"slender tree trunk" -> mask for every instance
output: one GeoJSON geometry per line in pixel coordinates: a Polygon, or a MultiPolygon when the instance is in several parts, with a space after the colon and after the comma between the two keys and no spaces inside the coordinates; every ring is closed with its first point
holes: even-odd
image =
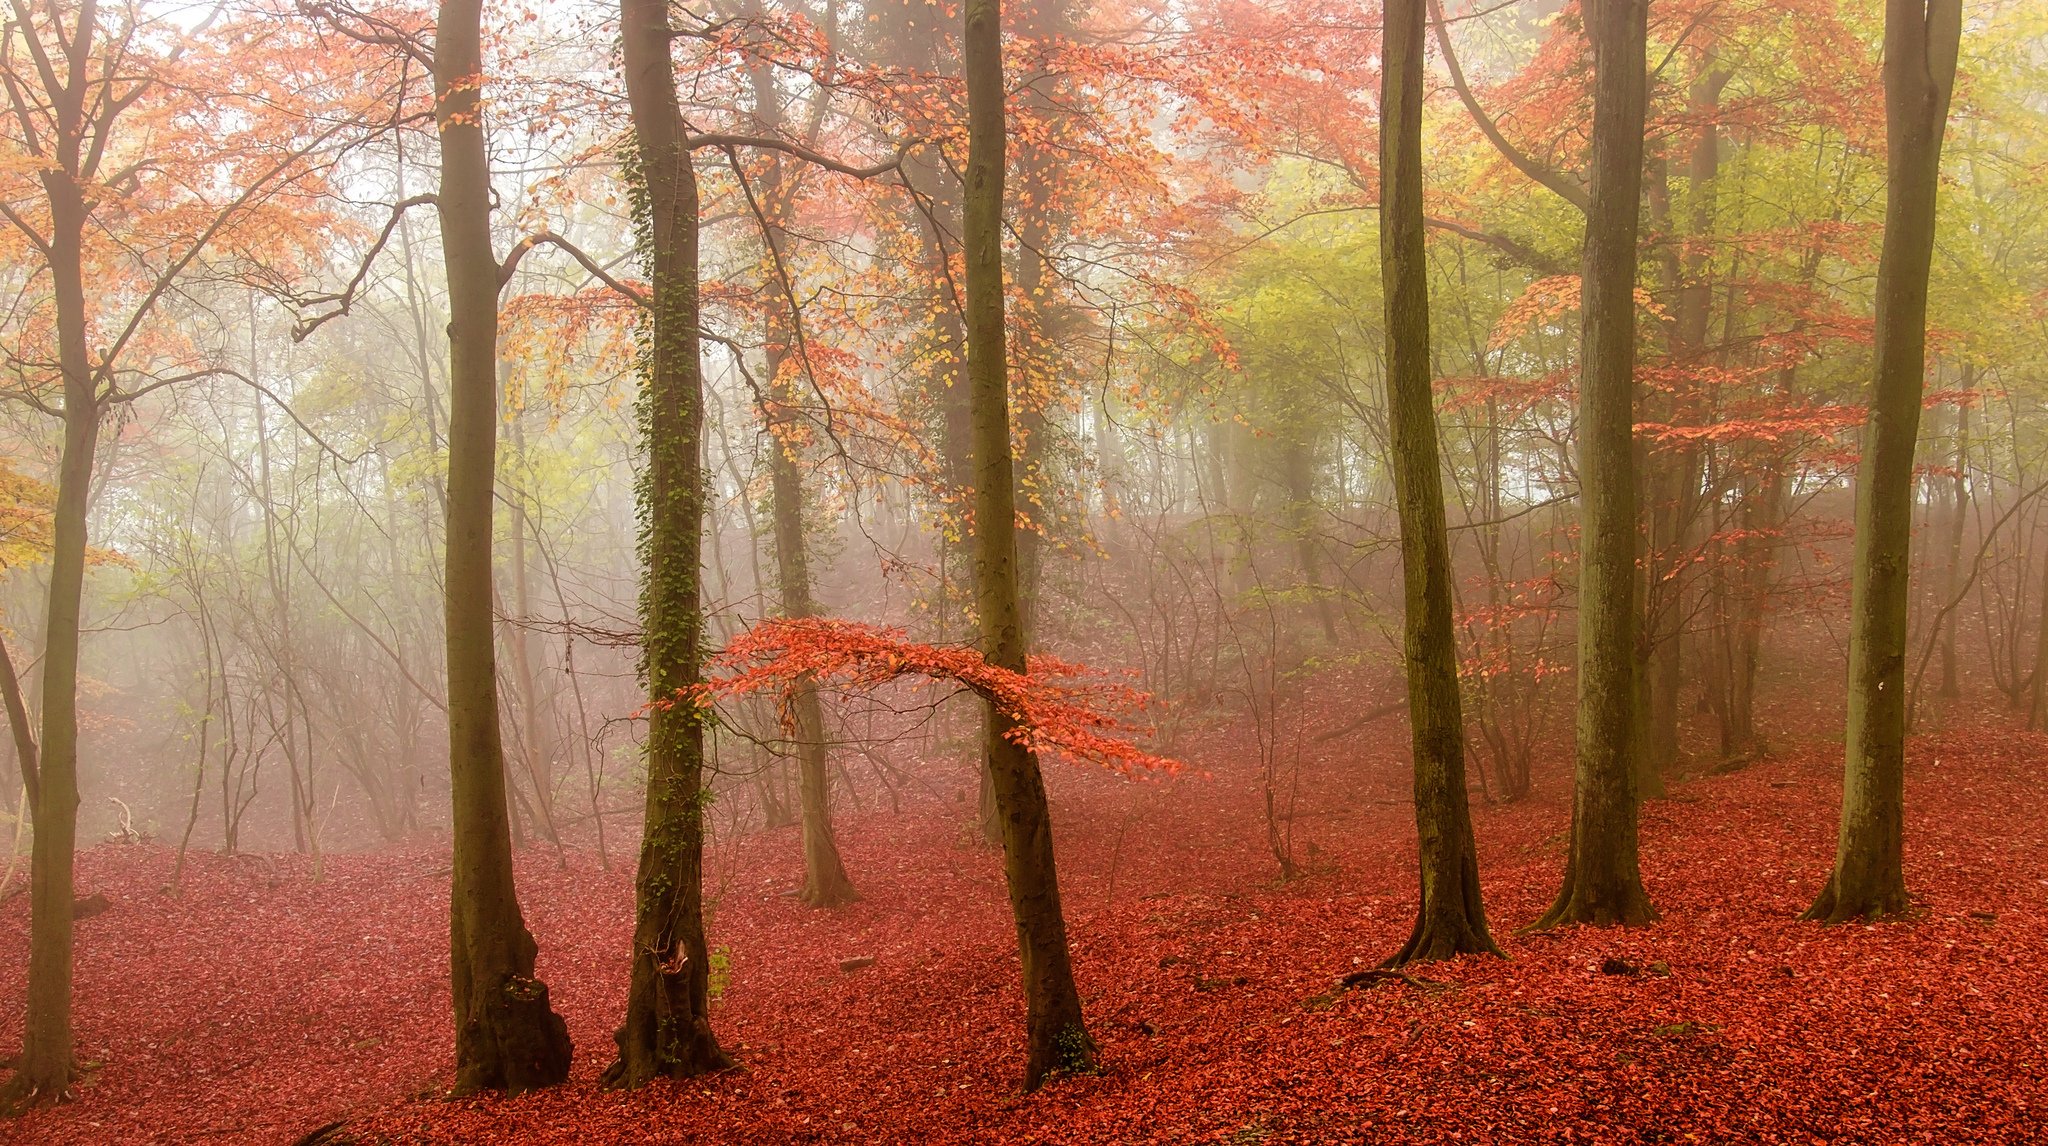
{"type": "Polygon", "coordinates": [[[1888,134],[1886,225],[1877,283],[1874,380],[1857,481],[1843,809],[1834,872],[1804,918],[1834,922],[1894,916],[1911,906],[1902,872],[1906,674],[1914,458],[1925,373],[1925,327],[1942,143],[1956,68],[1962,20],[1960,0],[1886,0],[1884,60],[1888,134]]]}
{"type": "Polygon", "coordinates": [[[39,775],[37,745],[15,667],[5,641],[0,639],[0,703],[4,705],[23,785],[31,804],[39,798],[39,775]]]}
{"type": "Polygon", "coordinates": [[[638,1087],[658,1076],[687,1077],[730,1066],[708,1022],[710,955],[704,931],[702,884],[705,803],[703,718],[693,700],[679,695],[701,681],[701,571],[704,522],[703,401],[698,328],[699,193],[675,86],[666,0],[621,0],[623,62],[636,148],[629,176],[650,291],[640,424],[648,453],[641,480],[643,668],[650,696],[645,820],[636,878],[636,916],[626,1014],[616,1036],[620,1055],[604,1075],[607,1085],[638,1087]]]}
{"type": "Polygon", "coordinates": [[[2048,727],[2048,553],[2041,556],[2042,579],[2040,586],[2034,664],[2031,679],[2028,726],[2030,731],[2048,727]]]}
{"type": "MultiPolygon", "coordinates": [[[[1966,402],[1957,406],[1954,454],[1954,472],[1951,478],[1950,517],[1942,601],[1952,600],[1962,579],[1963,548],[1970,506],[1968,476],[1969,457],[1970,407],[1966,402]]],[[[1955,699],[1961,695],[1957,656],[1957,631],[1960,626],[1960,619],[1948,619],[1941,636],[1941,680],[1938,696],[1955,699]]],[[[1966,395],[1974,389],[1975,363],[1964,363],[1960,388],[1966,395]]]]}
{"type": "Polygon", "coordinates": [[[491,189],[482,113],[481,0],[443,0],[439,10],[434,69],[442,158],[438,206],[448,287],[450,371],[445,609],[453,842],[451,985],[456,1019],[457,1092],[500,1089],[515,1093],[564,1081],[572,1050],[564,1021],[551,1010],[546,985],[534,977],[537,945],[525,926],[514,884],[492,616],[493,492],[496,484],[498,267],[490,233],[491,189]]]}
{"type": "MultiPolygon", "coordinates": [[[[834,833],[830,807],[830,780],[822,708],[816,685],[809,679],[797,682],[791,698],[795,726],[805,878],[798,896],[805,905],[836,908],[859,898],[845,870],[834,833]]],[[[771,429],[769,444],[772,507],[782,611],[788,617],[815,617],[804,525],[802,484],[791,441],[771,429]]],[[[794,400],[780,355],[771,355],[771,427],[790,415],[794,400]]]]}
{"type": "Polygon", "coordinates": [[[1430,368],[1428,273],[1424,226],[1421,138],[1426,0],[1386,0],[1380,130],[1380,237],[1386,334],[1389,433],[1400,522],[1404,581],[1404,636],[1419,848],[1420,894],[1416,923],[1408,940],[1386,966],[1480,952],[1499,954],[1485,921],[1467,793],[1452,595],[1453,583],[1430,368]]]}
{"type": "MultiPolygon", "coordinates": [[[[964,183],[965,313],[968,344],[968,390],[972,405],[975,478],[974,578],[984,654],[992,664],[1019,672],[1026,670],[1027,651],[1020,613],[1001,240],[1006,149],[1005,89],[1001,45],[1001,0],[965,0],[963,49],[969,141],[964,183]]],[[[1054,1071],[1092,1069],[1094,1053],[1072,972],[1057,878],[1049,807],[1036,755],[1009,738],[1015,721],[991,708],[987,722],[986,759],[1002,831],[1007,882],[1017,929],[1027,1010],[1025,1090],[1035,1089],[1054,1071]]]]}
{"type": "Polygon", "coordinates": [[[1581,486],[1581,549],[1576,770],[1569,858],[1561,892],[1535,928],[1571,923],[1634,924],[1656,917],[1641,882],[1638,858],[1638,798],[1634,769],[1634,722],[1637,528],[1632,451],[1632,415],[1638,215],[1641,192],[1646,76],[1646,0],[1586,0],[1583,15],[1595,62],[1589,205],[1582,267],[1578,470],[1581,486]]]}
{"type": "MultiPolygon", "coordinates": [[[[800,346],[796,298],[788,276],[788,231],[794,187],[782,155],[770,154],[760,196],[767,249],[786,307],[769,311],[766,359],[769,392],[761,410],[768,438],[772,522],[781,610],[788,617],[816,616],[804,515],[804,493],[799,458],[797,390],[789,349],[800,346]]],[[[830,806],[831,790],[822,706],[814,681],[797,681],[790,697],[795,728],[801,832],[806,875],[798,899],[811,907],[838,907],[858,899],[837,846],[830,806]]],[[[755,62],[750,77],[757,119],[770,137],[781,134],[785,118],[782,100],[766,62],[755,62]]]]}
{"type": "MultiPolygon", "coordinates": [[[[78,180],[78,140],[61,140],[59,165],[41,175],[51,209],[48,259],[57,323],[59,361],[64,397],[63,436],[54,513],[43,666],[42,728],[33,811],[34,834],[31,856],[31,926],[24,1049],[14,1076],[0,1092],[0,1110],[17,1110],[65,1098],[76,1074],[72,1025],[74,855],[78,801],[77,685],[88,511],[100,420],[96,379],[90,365],[83,265],[83,234],[88,212],[78,180]]],[[[82,78],[64,93],[66,102],[82,97],[82,78]]],[[[76,124],[80,111],[73,106],[63,113],[76,124]]]]}

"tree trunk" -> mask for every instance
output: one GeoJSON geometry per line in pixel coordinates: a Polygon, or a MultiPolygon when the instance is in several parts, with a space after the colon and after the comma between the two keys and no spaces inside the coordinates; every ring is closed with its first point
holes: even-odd
{"type": "Polygon", "coordinates": [[[1870,413],[1857,475],[1843,807],[1834,872],[1804,918],[1834,922],[1895,916],[1910,907],[1902,873],[1905,722],[1905,680],[1914,458],[1925,373],[1925,325],[1942,141],[1957,62],[1961,27],[1960,0],[1886,0],[1884,60],[1888,135],[1886,224],[1876,292],[1875,363],[1870,413]]]}
{"type": "MultiPolygon", "coordinates": [[[[859,898],[846,872],[837,845],[830,811],[830,782],[822,708],[815,683],[805,679],[796,683],[791,700],[795,726],[805,877],[798,898],[808,906],[840,907],[859,898]]],[[[801,480],[791,444],[771,429],[769,444],[773,520],[782,611],[788,617],[812,617],[818,612],[812,599],[807,547],[804,534],[801,480]]],[[[791,388],[781,372],[787,364],[771,353],[771,419],[781,420],[794,408],[791,388]]]]}
{"type": "MultiPolygon", "coordinates": [[[[1015,497],[1011,444],[1001,239],[1006,146],[1005,89],[1001,48],[1001,0],[965,0],[963,48],[969,142],[964,182],[965,309],[975,468],[974,577],[984,656],[993,664],[1022,673],[1026,668],[1027,652],[1019,607],[1015,497]]],[[[987,722],[986,757],[1003,838],[1006,877],[1017,929],[1027,1010],[1025,1091],[1036,1089],[1053,1071],[1093,1069],[1094,1050],[1072,975],[1056,870],[1049,808],[1036,755],[1009,738],[1016,723],[992,708],[987,722]]]]}
{"type": "Polygon", "coordinates": [[[1632,415],[1638,215],[1641,189],[1646,77],[1646,0],[1587,0],[1583,15],[1595,62],[1590,189],[1582,267],[1578,470],[1581,486],[1581,567],[1579,593],[1577,748],[1570,850],[1563,884],[1556,901],[1534,927],[1583,922],[1604,925],[1642,923],[1656,916],[1642,885],[1638,861],[1638,798],[1633,766],[1637,529],[1632,450],[1632,415]]]}
{"type": "MultiPolygon", "coordinates": [[[[1944,585],[1941,597],[1943,601],[1953,600],[1962,578],[1963,548],[1970,505],[1968,477],[1969,455],[1970,409],[1967,399],[1957,405],[1954,452],[1954,472],[1951,476],[1950,516],[1944,585]]],[[[1961,695],[1957,655],[1958,620],[1948,619],[1941,634],[1941,679],[1938,695],[1944,698],[1955,698],[1961,695]]],[[[1964,363],[1959,388],[1967,395],[1974,389],[1975,363],[1964,363]]]]}
{"type": "Polygon", "coordinates": [[[1380,238],[1387,347],[1387,405],[1404,574],[1404,637],[1419,848],[1420,894],[1416,923],[1407,941],[1385,966],[1479,952],[1500,954],[1485,921],[1466,786],[1462,719],[1452,601],[1453,583],[1430,368],[1428,274],[1424,228],[1421,132],[1423,94],[1425,0],[1386,0],[1380,130],[1380,238]]]}
{"type": "Polygon", "coordinates": [[[4,707],[27,801],[32,802],[39,798],[39,776],[37,744],[14,664],[4,640],[0,640],[0,702],[4,707]]]}
{"type": "Polygon", "coordinates": [[[0,1111],[64,1100],[76,1074],[72,1025],[74,867],[78,805],[77,685],[88,513],[100,418],[96,380],[89,361],[83,262],[83,234],[88,212],[79,182],[69,173],[78,170],[77,140],[69,138],[61,146],[60,166],[41,174],[52,212],[48,257],[58,330],[59,363],[64,394],[63,439],[54,512],[43,665],[42,721],[31,859],[31,929],[23,1053],[14,1076],[0,1092],[0,1111]]]}
{"type": "Polygon", "coordinates": [[[451,984],[456,1017],[457,1093],[496,1088],[515,1093],[564,1081],[572,1051],[564,1021],[550,1009],[546,985],[534,977],[536,944],[525,925],[515,891],[499,716],[492,609],[492,553],[497,423],[497,342],[499,271],[490,234],[491,188],[482,116],[481,0],[443,0],[439,11],[434,68],[442,158],[438,206],[448,287],[450,365],[445,607],[453,842],[451,921],[451,984]]]}
{"type": "MultiPolygon", "coordinates": [[[[770,475],[772,520],[781,611],[787,617],[816,616],[804,517],[804,493],[799,462],[797,391],[788,349],[801,346],[796,297],[788,279],[787,246],[793,188],[782,155],[770,154],[760,196],[766,244],[787,312],[775,307],[769,311],[766,357],[768,393],[762,407],[770,475]]],[[[830,809],[831,788],[822,707],[815,683],[806,679],[793,686],[791,703],[796,743],[801,833],[805,870],[799,901],[814,907],[838,907],[858,899],[838,849],[830,809]]],[[[756,61],[750,75],[756,117],[768,137],[781,135],[785,111],[767,63],[756,61]]]]}
{"type": "Polygon", "coordinates": [[[640,490],[645,571],[641,604],[645,674],[650,700],[645,821],[636,877],[636,917],[626,1015],[616,1035],[620,1055],[605,1073],[606,1084],[637,1087],[658,1076],[687,1077],[730,1066],[711,1029],[708,1016],[710,963],[702,905],[704,721],[693,700],[677,695],[701,681],[701,546],[704,521],[703,414],[698,327],[699,196],[676,92],[666,0],[621,0],[623,59],[636,151],[629,178],[651,292],[640,415],[648,456],[640,490]]]}

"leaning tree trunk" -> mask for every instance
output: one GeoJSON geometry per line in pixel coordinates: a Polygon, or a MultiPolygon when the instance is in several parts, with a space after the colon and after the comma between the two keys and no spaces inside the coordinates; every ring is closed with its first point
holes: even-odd
{"type": "Polygon", "coordinates": [[[26,1024],[22,1054],[14,1076],[0,1092],[0,1110],[63,1100],[77,1073],[72,1028],[74,861],[78,805],[77,682],[89,500],[99,425],[96,384],[89,361],[82,249],[87,210],[77,183],[67,174],[76,164],[43,175],[52,211],[49,264],[58,325],[59,360],[64,396],[63,439],[54,512],[43,665],[42,735],[36,767],[36,795],[32,805],[31,912],[26,1024]]]}
{"type": "Polygon", "coordinates": [[[1957,63],[1961,26],[1961,0],[1886,0],[1884,59],[1888,133],[1886,225],[1877,283],[1874,380],[1857,481],[1843,808],[1834,871],[1805,918],[1834,922],[1894,916],[1910,907],[1902,871],[1904,786],[1905,688],[1914,456],[1925,374],[1925,324],[1942,141],[1957,63]]]}
{"type": "Polygon", "coordinates": [[[1646,0],[1586,0],[1583,17],[1594,57],[1594,100],[1589,202],[1582,267],[1578,470],[1581,487],[1581,569],[1579,595],[1577,748],[1571,842],[1562,890],[1535,928],[1571,923],[1634,924],[1655,918],[1638,870],[1638,791],[1633,766],[1637,531],[1632,449],[1632,416],[1638,216],[1641,189],[1646,77],[1646,0]]]}
{"type": "Polygon", "coordinates": [[[492,608],[492,547],[497,427],[497,341],[499,270],[490,235],[490,177],[481,112],[481,0],[443,0],[439,11],[434,66],[442,161],[438,203],[449,298],[450,387],[445,602],[453,841],[451,920],[451,986],[456,1020],[457,1092],[499,1088],[514,1093],[564,1081],[572,1052],[565,1024],[550,1008],[547,987],[535,977],[536,943],[525,926],[514,884],[503,750],[499,719],[492,608]]]}
{"type": "Polygon", "coordinates": [[[640,418],[648,456],[641,479],[643,668],[650,696],[645,823],[636,879],[636,917],[626,1015],[616,1035],[620,1054],[604,1076],[610,1085],[639,1086],[658,1076],[688,1077],[730,1065],[709,1027],[709,959],[702,905],[704,721],[694,699],[681,694],[701,681],[701,544],[704,519],[703,420],[698,324],[699,196],[674,81],[666,0],[621,0],[623,59],[636,151],[628,174],[650,287],[640,418]]]}
{"type": "MultiPolygon", "coordinates": [[[[963,47],[969,141],[964,181],[965,314],[968,351],[967,379],[973,415],[975,496],[973,568],[983,652],[992,665],[1025,672],[1027,655],[1019,602],[1015,496],[1010,423],[1002,252],[1001,244],[1006,146],[1005,90],[1001,49],[1001,0],[966,0],[963,47]]],[[[1033,1090],[1055,1071],[1092,1069],[1094,1052],[1072,973],[1057,877],[1049,808],[1036,755],[1010,738],[1016,722],[992,708],[987,721],[986,760],[1001,827],[1007,882],[1017,929],[1027,1009],[1027,1053],[1023,1088],[1033,1090]]]]}
{"type": "Polygon", "coordinates": [[[1420,900],[1414,930],[1387,966],[1480,952],[1499,954],[1485,921],[1466,786],[1462,719],[1452,607],[1453,582],[1430,373],[1428,274],[1425,249],[1421,141],[1426,0],[1386,0],[1380,143],[1380,228],[1385,307],[1389,433],[1401,530],[1405,601],[1404,632],[1420,866],[1420,900]]]}

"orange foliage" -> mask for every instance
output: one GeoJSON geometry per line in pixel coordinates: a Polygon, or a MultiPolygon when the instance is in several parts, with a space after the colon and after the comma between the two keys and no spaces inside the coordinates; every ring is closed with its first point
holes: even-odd
{"type": "Polygon", "coordinates": [[[1152,731],[1128,723],[1128,717],[1151,704],[1149,695],[1091,669],[1044,655],[1031,656],[1028,673],[1018,673],[988,663],[976,649],[915,643],[900,629],[834,619],[786,618],[762,621],[737,638],[710,662],[713,677],[684,699],[707,707],[720,698],[765,692],[782,693],[786,726],[794,727],[787,703],[791,688],[805,679],[865,693],[906,678],[952,683],[978,694],[1017,723],[1011,739],[1035,751],[1098,764],[1127,775],[1141,771],[1180,772],[1181,762],[1138,749],[1129,739],[1152,731]]]}

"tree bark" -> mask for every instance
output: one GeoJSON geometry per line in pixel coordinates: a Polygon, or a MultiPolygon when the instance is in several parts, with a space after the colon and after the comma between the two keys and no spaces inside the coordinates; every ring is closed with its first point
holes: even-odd
{"type": "MultiPolygon", "coordinates": [[[[1019,605],[1016,516],[1009,401],[1002,248],[1006,142],[1005,89],[1001,44],[1001,0],[965,0],[963,48],[969,141],[964,180],[965,315],[968,352],[967,381],[973,416],[975,496],[973,568],[983,653],[992,664],[1019,672],[1026,670],[1027,652],[1019,605]]],[[[1094,1050],[1072,974],[1056,870],[1049,808],[1036,755],[1010,738],[1015,722],[991,708],[987,723],[986,760],[1001,827],[1007,883],[1017,929],[1027,1010],[1025,1090],[1034,1090],[1053,1072],[1093,1069],[1094,1050]]]]}
{"type": "Polygon", "coordinates": [[[1554,904],[1533,927],[1575,923],[1604,925],[1645,923],[1656,916],[1641,882],[1638,858],[1638,794],[1634,769],[1634,725],[1637,523],[1632,444],[1638,215],[1641,193],[1646,81],[1646,0],[1587,0],[1582,10],[1595,65],[1590,192],[1582,267],[1578,469],[1581,485],[1581,563],[1579,595],[1577,744],[1571,841],[1563,886],[1554,904]]]}
{"type": "Polygon", "coordinates": [[[666,0],[621,0],[623,62],[636,148],[628,178],[651,287],[639,417],[649,456],[641,479],[643,668],[650,697],[645,821],[636,877],[636,916],[626,1014],[616,1036],[620,1055],[604,1074],[607,1085],[639,1086],[658,1076],[687,1077],[725,1068],[731,1064],[708,1023],[710,956],[705,936],[702,897],[704,721],[693,700],[678,694],[701,681],[701,548],[704,519],[703,412],[698,325],[699,194],[675,86],[666,0]]]}
{"type": "MultiPolygon", "coordinates": [[[[804,494],[795,429],[799,417],[790,350],[798,344],[800,318],[787,267],[788,232],[794,181],[782,155],[770,153],[760,195],[764,242],[787,309],[769,310],[766,358],[768,394],[762,404],[771,486],[771,518],[781,612],[788,617],[816,616],[804,515],[804,494]]],[[[791,699],[797,760],[799,802],[805,875],[798,899],[810,907],[838,907],[859,899],[837,846],[830,806],[831,790],[822,706],[815,683],[807,679],[794,684],[791,699]]],[[[780,136],[786,116],[768,64],[759,60],[749,69],[756,116],[766,136],[780,136]]]]}
{"type": "Polygon", "coordinates": [[[1925,325],[1943,137],[1957,62],[1961,28],[1961,0],[1886,0],[1884,60],[1888,139],[1885,237],[1878,271],[1873,389],[1857,479],[1843,807],[1834,872],[1804,918],[1834,922],[1895,916],[1911,906],[1902,872],[1907,638],[1914,458],[1925,373],[1925,325]]]}
{"type": "MultiPolygon", "coordinates": [[[[89,356],[82,241],[88,212],[78,178],[85,78],[76,75],[66,90],[51,94],[60,103],[59,118],[70,125],[59,141],[57,164],[40,175],[51,210],[48,256],[64,399],[63,440],[52,525],[51,567],[46,608],[41,735],[31,857],[31,921],[26,1022],[22,1055],[13,1078],[0,1091],[0,1111],[64,1100],[77,1073],[72,1026],[74,868],[78,805],[77,683],[90,488],[94,472],[101,412],[89,356]]],[[[80,39],[90,44],[89,24],[80,39]]]]}
{"type": "Polygon", "coordinates": [[[0,702],[4,705],[28,806],[32,812],[33,802],[39,798],[39,773],[37,745],[15,667],[4,639],[0,639],[0,702]]]}
{"type": "Polygon", "coordinates": [[[481,0],[442,0],[437,27],[434,72],[442,164],[438,203],[448,289],[450,370],[445,601],[453,843],[451,911],[451,984],[456,1019],[457,1093],[495,1088],[514,1093],[561,1082],[567,1077],[571,1047],[564,1022],[549,1006],[547,987],[534,976],[537,945],[525,926],[515,890],[498,702],[492,607],[493,498],[497,439],[497,346],[499,271],[490,233],[491,189],[482,113],[481,0]]]}
{"type": "Polygon", "coordinates": [[[1448,542],[1437,425],[1431,386],[1428,269],[1425,245],[1421,143],[1426,0],[1386,0],[1380,131],[1380,239],[1387,352],[1387,406],[1404,575],[1404,638],[1419,849],[1420,895],[1415,925],[1405,945],[1384,964],[1389,967],[1469,953],[1500,953],[1486,924],[1466,787],[1462,715],[1452,603],[1454,574],[1448,542]]]}
{"type": "MultiPolygon", "coordinates": [[[[1953,599],[1962,577],[1963,548],[1970,505],[1968,474],[1971,407],[1966,400],[1957,406],[1955,418],[1954,471],[1950,480],[1950,513],[1944,583],[1941,600],[1953,599]]],[[[1957,650],[1958,621],[1951,619],[1944,625],[1941,635],[1941,679],[1938,695],[1944,698],[1955,698],[1961,695],[1957,650]]],[[[1964,363],[1959,387],[1966,395],[1974,389],[1976,368],[1974,363],[1964,363]]]]}

